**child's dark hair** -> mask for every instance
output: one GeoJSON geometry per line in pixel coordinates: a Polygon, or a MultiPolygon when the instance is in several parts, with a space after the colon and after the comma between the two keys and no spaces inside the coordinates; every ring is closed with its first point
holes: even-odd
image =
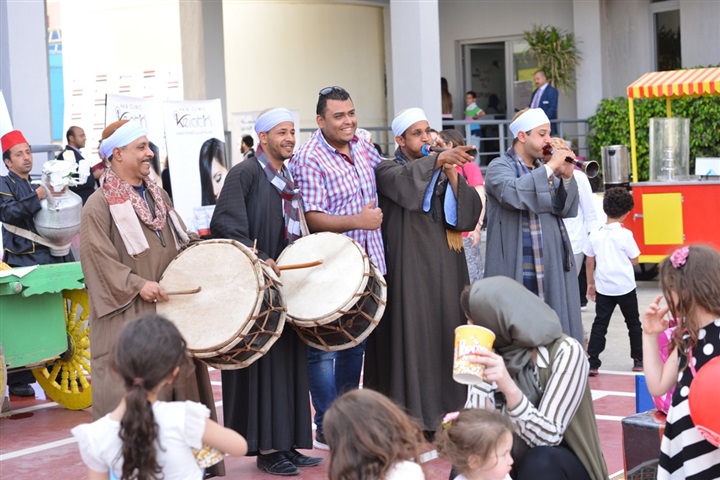
{"type": "Polygon", "coordinates": [[[634,206],[634,202],[632,194],[622,187],[615,187],[606,191],[603,201],[603,209],[606,215],[610,218],[619,218],[631,211],[634,206]]]}
{"type": "Polygon", "coordinates": [[[159,428],[155,421],[151,405],[146,395],[173,373],[174,369],[186,361],[186,343],[175,325],[163,317],[152,314],[141,317],[126,324],[121,331],[112,353],[113,368],[122,376],[126,390],[126,409],[121,421],[120,436],[122,443],[123,468],[121,480],[141,480],[161,478],[162,471],[157,462],[156,449],[159,428]]]}
{"type": "Polygon", "coordinates": [[[681,319],[680,328],[676,328],[673,334],[671,348],[675,348],[681,345],[685,348],[692,348],[698,344],[698,333],[701,327],[696,314],[697,307],[701,307],[720,319],[720,252],[711,247],[704,245],[694,245],[688,247],[687,257],[683,264],[677,263],[677,269],[673,264],[671,257],[667,257],[659,264],[659,274],[661,287],[673,318],[681,319]],[[673,303],[671,292],[677,294],[677,303],[673,303]],[[688,335],[687,339],[683,340],[684,334],[688,335]]]}
{"type": "Polygon", "coordinates": [[[470,455],[476,455],[484,462],[490,460],[492,456],[496,454],[497,447],[505,433],[512,433],[513,429],[511,422],[507,416],[498,412],[484,409],[467,409],[461,411],[457,417],[449,424],[444,424],[440,426],[435,435],[435,445],[440,456],[445,458],[458,470],[464,474],[468,472],[470,455]]]}
{"type": "Polygon", "coordinates": [[[328,475],[330,480],[375,480],[384,478],[389,470],[395,463],[408,460],[417,461],[425,444],[422,430],[404,411],[384,395],[369,389],[356,389],[346,393],[334,401],[324,418],[323,427],[324,434],[331,452],[328,475]]]}

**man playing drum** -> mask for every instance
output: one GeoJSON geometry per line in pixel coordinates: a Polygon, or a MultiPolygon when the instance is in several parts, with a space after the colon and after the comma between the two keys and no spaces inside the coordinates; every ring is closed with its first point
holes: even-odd
{"type": "Polygon", "coordinates": [[[468,389],[452,380],[454,329],[466,321],[458,300],[462,290],[469,280],[461,233],[474,229],[482,210],[482,202],[476,191],[453,167],[474,160],[467,152],[472,146],[462,146],[425,156],[421,148],[430,142],[430,128],[424,113],[420,108],[410,108],[399,113],[391,124],[398,147],[393,160],[385,160],[376,169],[380,205],[384,212],[383,229],[388,265],[388,300],[384,318],[369,339],[365,367],[364,386],[379,390],[407,409],[410,414],[419,420],[425,431],[433,431],[445,412],[461,409],[468,389]]]}
{"type": "MultiPolygon", "coordinates": [[[[169,264],[191,240],[182,221],[173,209],[167,194],[148,178],[153,155],[145,132],[137,121],[120,120],[109,125],[103,132],[101,150],[111,166],[103,175],[102,187],[90,196],[82,211],[81,228],[81,261],[90,299],[90,329],[92,372],[93,419],[98,419],[113,410],[125,395],[124,383],[119,375],[110,368],[109,354],[122,326],[128,321],[144,314],[155,313],[157,302],[168,301],[168,296],[158,281],[169,264]]],[[[200,401],[210,409],[211,417],[216,420],[214,401],[207,367],[195,360],[195,376],[179,375],[163,399],[200,401]]],[[[209,469],[213,474],[224,475],[224,465],[220,464],[209,469]]]]}
{"type": "MultiPolygon", "coordinates": [[[[340,87],[327,87],[320,91],[316,109],[318,129],[300,149],[290,162],[289,167],[303,196],[304,207],[308,224],[312,232],[330,232],[343,233],[357,242],[368,254],[372,262],[382,274],[386,273],[384,253],[380,228],[382,221],[382,211],[376,206],[377,196],[374,169],[382,160],[372,144],[356,135],[357,121],[354,104],[348,92],[340,87]]],[[[333,400],[347,389],[358,388],[365,346],[363,342],[355,347],[337,352],[328,352],[309,347],[308,352],[312,401],[316,411],[315,418],[317,429],[314,446],[327,450],[322,428],[323,417],[333,400]]]]}
{"type": "MultiPolygon", "coordinates": [[[[248,367],[240,370],[222,370],[222,381],[224,424],[240,433],[247,439],[249,455],[257,455],[257,468],[276,475],[296,475],[300,473],[299,467],[317,466],[323,459],[301,455],[295,448],[312,449],[312,437],[306,348],[293,329],[285,328],[281,336],[266,354],[248,367]]],[[[292,156],[295,143],[295,129],[293,115],[286,108],[273,108],[260,113],[254,125],[260,142],[255,157],[251,157],[232,168],[226,178],[211,221],[210,229],[214,238],[229,238],[240,242],[251,248],[255,246],[258,256],[279,273],[275,260],[289,242],[300,236],[299,212],[300,197],[289,172],[282,162],[292,156]]]]}

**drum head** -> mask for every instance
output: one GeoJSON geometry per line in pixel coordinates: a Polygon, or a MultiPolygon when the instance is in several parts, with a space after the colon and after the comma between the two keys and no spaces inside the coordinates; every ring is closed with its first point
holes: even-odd
{"type": "Polygon", "coordinates": [[[357,295],[365,290],[370,273],[370,263],[367,256],[361,247],[350,238],[340,234],[328,232],[322,232],[300,238],[283,251],[276,262],[280,266],[323,260],[322,264],[314,267],[283,271],[280,277],[287,305],[288,317],[299,322],[316,322],[330,321],[342,315],[341,310],[346,310],[357,301],[357,295]]]}
{"type": "Polygon", "coordinates": [[[167,292],[191,290],[201,286],[201,291],[193,294],[170,295],[170,301],[157,304],[157,313],[166,317],[176,325],[187,342],[188,350],[210,351],[221,348],[236,339],[240,331],[244,329],[247,320],[256,315],[262,303],[262,297],[259,293],[259,285],[265,285],[257,259],[250,249],[233,240],[207,240],[194,245],[179,254],[166,269],[159,283],[167,292]]]}

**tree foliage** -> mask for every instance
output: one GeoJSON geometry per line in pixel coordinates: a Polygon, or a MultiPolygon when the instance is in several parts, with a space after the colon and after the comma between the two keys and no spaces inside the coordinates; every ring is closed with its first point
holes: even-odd
{"type": "Polygon", "coordinates": [[[577,66],[581,60],[581,54],[577,47],[574,34],[552,26],[543,26],[533,25],[532,30],[524,32],[524,39],[528,44],[530,54],[534,56],[540,69],[544,71],[550,84],[564,92],[575,89],[575,75],[577,66]]]}

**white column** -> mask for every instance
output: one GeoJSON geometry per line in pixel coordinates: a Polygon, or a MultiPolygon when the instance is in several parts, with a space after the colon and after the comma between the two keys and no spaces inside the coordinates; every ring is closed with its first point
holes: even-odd
{"type": "MultiPolygon", "coordinates": [[[[220,98],[225,124],[229,125],[226,111],[227,105],[225,74],[225,67],[222,1],[195,2],[179,1],[183,74],[184,98],[188,100],[203,100],[220,98]]],[[[247,64],[253,65],[250,59],[247,64]]]]}
{"type": "Polygon", "coordinates": [[[391,73],[388,85],[391,90],[388,97],[392,103],[392,109],[389,113],[389,122],[401,110],[412,107],[421,107],[425,112],[431,126],[441,130],[441,104],[440,85],[441,71],[440,67],[438,5],[438,0],[390,0],[391,48],[391,73]]]}
{"type": "Polygon", "coordinates": [[[576,71],[577,118],[587,118],[595,114],[596,109],[603,97],[603,75],[601,23],[600,0],[573,0],[573,22],[577,45],[582,55],[582,59],[576,71]]]}
{"type": "MultiPolygon", "coordinates": [[[[0,88],[3,92],[14,128],[21,130],[30,144],[51,144],[51,124],[46,14],[45,1],[11,1],[1,0],[0,5],[0,88]]],[[[34,172],[38,170],[45,158],[35,158],[34,172]]]]}

